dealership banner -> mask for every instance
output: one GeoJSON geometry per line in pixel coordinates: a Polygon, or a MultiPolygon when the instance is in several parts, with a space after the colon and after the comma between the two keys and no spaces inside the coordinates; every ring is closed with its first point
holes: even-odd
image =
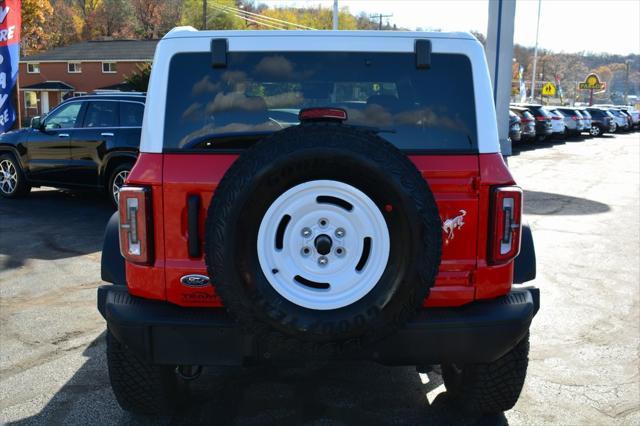
{"type": "Polygon", "coordinates": [[[0,133],[4,133],[12,128],[16,120],[16,111],[14,107],[12,97],[17,81],[18,72],[19,50],[21,19],[21,0],[0,0],[0,133]]]}

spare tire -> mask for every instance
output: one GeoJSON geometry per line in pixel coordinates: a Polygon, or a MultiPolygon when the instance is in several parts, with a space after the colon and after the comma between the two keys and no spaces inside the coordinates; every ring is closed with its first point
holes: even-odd
{"type": "Polygon", "coordinates": [[[346,347],[357,347],[385,336],[400,328],[422,304],[435,280],[440,262],[442,242],[441,222],[433,195],[425,180],[410,160],[396,148],[373,132],[333,123],[310,123],[288,128],[272,134],[242,154],[230,168],[216,189],[208,210],[205,240],[205,257],[211,280],[228,311],[251,333],[259,336],[267,347],[277,346],[277,341],[293,342],[287,350],[309,348],[317,355],[319,347],[329,347],[331,353],[346,347]]]}

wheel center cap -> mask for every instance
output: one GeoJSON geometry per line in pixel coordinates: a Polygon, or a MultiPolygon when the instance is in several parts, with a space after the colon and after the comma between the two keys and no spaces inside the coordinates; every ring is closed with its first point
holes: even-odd
{"type": "Polygon", "coordinates": [[[332,245],[332,240],[329,236],[325,234],[321,234],[314,240],[314,244],[316,249],[318,253],[324,256],[330,253],[332,245]]]}

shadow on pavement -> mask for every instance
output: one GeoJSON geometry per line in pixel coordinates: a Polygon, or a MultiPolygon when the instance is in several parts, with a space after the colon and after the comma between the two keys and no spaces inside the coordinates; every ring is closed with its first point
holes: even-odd
{"type": "Polygon", "coordinates": [[[86,192],[71,192],[49,189],[45,190],[34,190],[24,199],[0,200],[0,255],[7,256],[0,260],[0,270],[21,267],[27,258],[48,260],[71,257],[99,251],[102,247],[103,234],[106,223],[114,211],[107,198],[100,193],[86,192]]]}
{"type": "Polygon", "coordinates": [[[604,213],[609,211],[610,207],[606,204],[592,200],[565,195],[552,193],[524,190],[524,214],[551,215],[584,215],[604,213]]]}
{"type": "Polygon", "coordinates": [[[424,384],[413,367],[386,367],[371,363],[336,363],[315,368],[268,368],[264,367],[205,369],[202,377],[190,384],[188,403],[176,415],[169,417],[149,417],[132,415],[120,409],[115,400],[108,381],[104,332],[86,348],[83,355],[89,358],[67,383],[58,391],[37,415],[8,424],[18,426],[45,424],[178,425],[235,424],[239,425],[338,424],[435,424],[458,425],[508,425],[505,415],[470,417],[452,405],[446,392],[438,394],[430,405],[426,394],[442,385],[440,374],[428,373],[429,382],[424,384]]]}

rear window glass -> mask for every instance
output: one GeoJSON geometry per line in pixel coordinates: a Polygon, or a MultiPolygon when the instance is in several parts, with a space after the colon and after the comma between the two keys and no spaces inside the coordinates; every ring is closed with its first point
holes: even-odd
{"type": "Polygon", "coordinates": [[[144,107],[141,103],[125,102],[120,102],[120,125],[124,127],[141,127],[144,111],[144,107]]]}
{"type": "Polygon", "coordinates": [[[551,116],[547,110],[543,107],[539,106],[537,107],[530,107],[531,112],[536,115],[539,116],[543,116],[548,118],[552,117],[551,116]]]}
{"type": "Polygon", "coordinates": [[[85,114],[84,123],[84,127],[116,127],[118,124],[118,103],[110,101],[97,101],[95,102],[90,102],[85,114]]]}
{"type": "Polygon", "coordinates": [[[328,106],[344,108],[348,114],[347,124],[372,128],[382,137],[401,149],[408,151],[477,151],[475,108],[471,64],[466,56],[451,54],[432,54],[431,69],[416,69],[414,53],[275,52],[230,52],[227,68],[212,68],[210,52],[177,54],[171,60],[167,95],[164,149],[243,149],[265,135],[298,123],[298,111],[303,108],[328,106]]]}

